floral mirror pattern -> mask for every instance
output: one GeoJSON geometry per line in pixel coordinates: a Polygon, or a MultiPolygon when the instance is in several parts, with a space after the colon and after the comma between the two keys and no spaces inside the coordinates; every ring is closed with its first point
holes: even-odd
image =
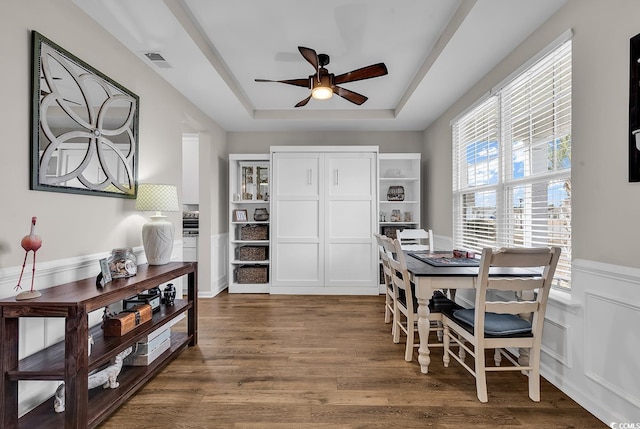
{"type": "Polygon", "coordinates": [[[139,97],[38,33],[33,31],[33,76],[31,189],[130,198],[135,198],[137,190],[138,124],[139,97]]]}

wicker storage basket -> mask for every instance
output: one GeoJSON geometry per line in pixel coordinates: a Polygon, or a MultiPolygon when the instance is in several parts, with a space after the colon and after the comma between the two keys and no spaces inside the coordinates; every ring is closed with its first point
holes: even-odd
{"type": "Polygon", "coordinates": [[[268,283],[268,266],[241,266],[236,269],[236,279],[238,284],[268,283]]]}
{"type": "Polygon", "coordinates": [[[402,230],[406,227],[402,226],[386,226],[384,227],[383,228],[383,235],[384,235],[391,239],[396,239],[396,233],[398,229],[402,230]]]}
{"type": "Polygon", "coordinates": [[[240,240],[268,240],[268,229],[267,225],[246,225],[241,227],[240,234],[240,240]]]}
{"type": "Polygon", "coordinates": [[[243,246],[238,249],[238,260],[243,261],[263,261],[267,260],[267,246],[243,246]]]}

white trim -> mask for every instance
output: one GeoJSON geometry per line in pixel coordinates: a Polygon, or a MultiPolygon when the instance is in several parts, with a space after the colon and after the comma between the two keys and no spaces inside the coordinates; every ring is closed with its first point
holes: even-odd
{"type": "Polygon", "coordinates": [[[462,117],[492,96],[501,90],[518,76],[542,58],[547,55],[562,44],[569,40],[573,37],[573,29],[568,29],[535,55],[495,85],[477,100],[450,120],[449,125],[451,126],[462,117]]]}
{"type": "Polygon", "coordinates": [[[571,39],[573,35],[572,29],[568,29],[559,36],[552,42],[544,48],[522,65],[497,84],[493,86],[489,92],[490,96],[500,91],[524,72],[561,45],[571,39]]]}
{"type": "Polygon", "coordinates": [[[356,152],[379,153],[379,146],[271,146],[270,151],[272,154],[276,152],[350,152],[356,152]]]}
{"type": "Polygon", "coordinates": [[[277,294],[312,295],[380,295],[379,288],[377,284],[372,287],[324,287],[326,286],[315,287],[279,286],[281,287],[271,285],[270,294],[274,295],[277,294]]]}

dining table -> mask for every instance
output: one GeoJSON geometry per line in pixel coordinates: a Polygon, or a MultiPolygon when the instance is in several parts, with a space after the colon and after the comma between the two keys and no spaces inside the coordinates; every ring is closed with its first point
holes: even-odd
{"type": "MultiPolygon", "coordinates": [[[[460,289],[474,289],[477,281],[479,269],[479,258],[476,264],[469,264],[467,258],[462,258],[460,265],[456,264],[453,258],[446,258],[449,263],[432,265],[419,256],[428,256],[420,253],[407,251],[405,257],[408,271],[412,281],[415,285],[416,296],[418,303],[417,313],[418,317],[418,332],[420,340],[420,345],[418,349],[418,357],[421,373],[427,374],[431,360],[428,340],[430,329],[430,312],[428,304],[435,290],[449,289],[451,298],[455,300],[455,290],[460,289]]],[[[490,268],[489,276],[516,277],[523,277],[539,275],[539,270],[520,268],[504,268],[498,269],[490,268]]],[[[440,257],[452,256],[450,252],[434,252],[428,260],[436,260],[440,257]]]]}

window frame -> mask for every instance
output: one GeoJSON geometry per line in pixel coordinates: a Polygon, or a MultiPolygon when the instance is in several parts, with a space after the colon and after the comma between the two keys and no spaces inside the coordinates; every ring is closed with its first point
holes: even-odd
{"type": "Polygon", "coordinates": [[[483,247],[520,247],[561,245],[563,251],[553,284],[561,290],[570,290],[571,284],[571,80],[571,33],[569,32],[514,73],[452,121],[452,157],[453,241],[454,247],[478,251],[483,247]],[[566,158],[557,158],[558,149],[568,144],[569,150],[562,153],[566,158]],[[522,171],[516,171],[516,154],[522,159],[522,171]],[[517,207],[514,201],[517,195],[523,195],[517,207]],[[506,108],[519,108],[516,115],[506,108]],[[552,95],[538,98],[539,93],[552,95]],[[532,85],[539,91],[530,91],[532,85]],[[497,147],[494,154],[494,141],[497,147]],[[485,198],[478,203],[480,196],[485,198]]]}

